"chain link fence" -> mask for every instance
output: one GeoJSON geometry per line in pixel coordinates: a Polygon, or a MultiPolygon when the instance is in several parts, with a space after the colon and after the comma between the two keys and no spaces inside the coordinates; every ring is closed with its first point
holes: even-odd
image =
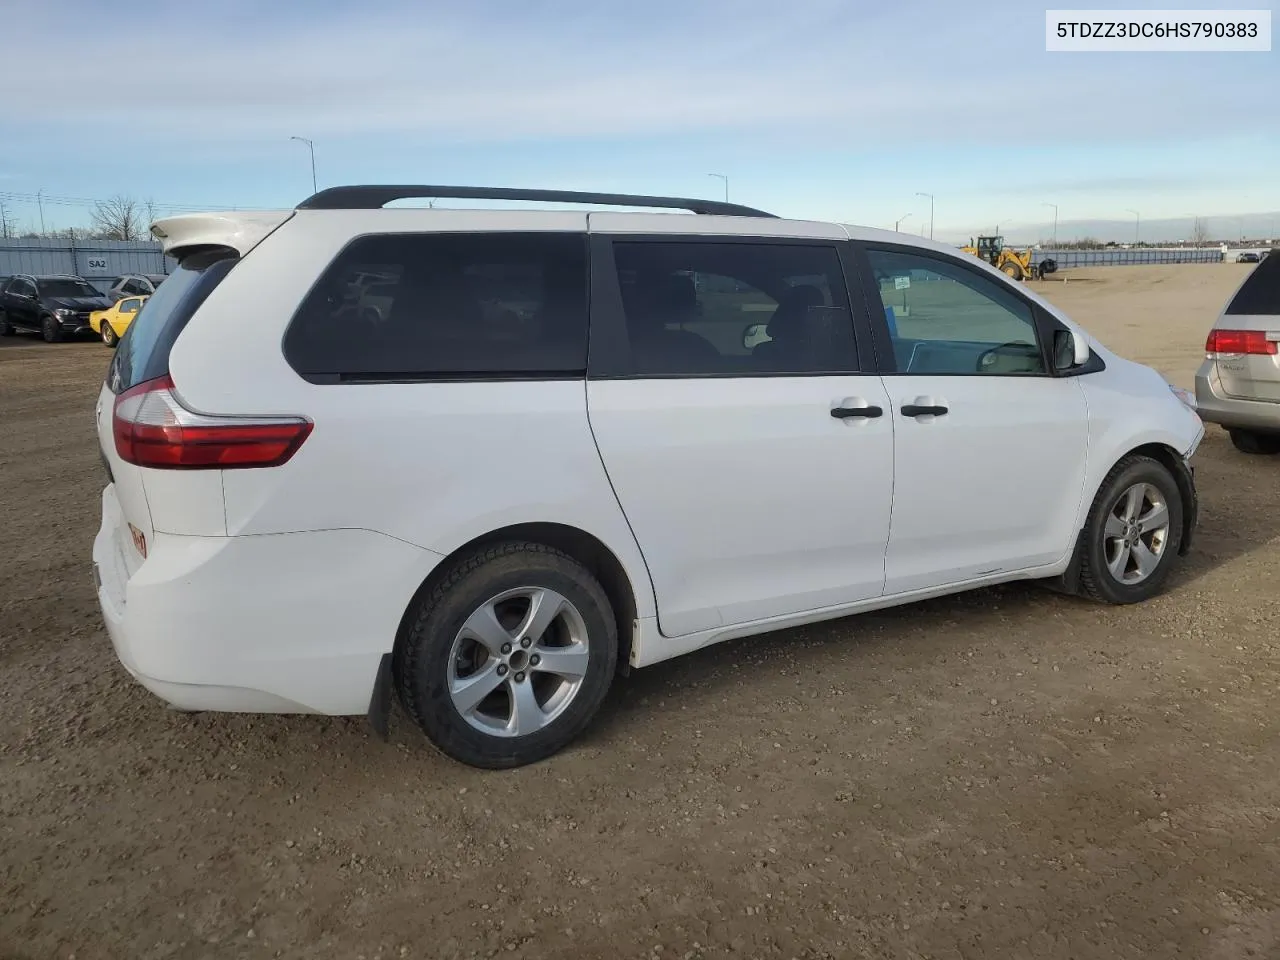
{"type": "Polygon", "coordinates": [[[1188,248],[1083,249],[1049,249],[1032,251],[1032,265],[1051,259],[1056,262],[1058,270],[1086,267],[1162,264],[1221,263],[1226,258],[1220,248],[1188,248]]]}

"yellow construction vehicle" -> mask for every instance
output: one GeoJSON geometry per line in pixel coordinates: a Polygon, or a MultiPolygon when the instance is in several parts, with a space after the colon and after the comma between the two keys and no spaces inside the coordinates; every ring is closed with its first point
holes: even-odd
{"type": "Polygon", "coordinates": [[[978,236],[976,244],[972,238],[967,246],[961,247],[962,251],[986,261],[1016,281],[1021,281],[1033,277],[1038,279],[1056,270],[1056,262],[1047,258],[1034,265],[1032,261],[1032,251],[1028,249],[1020,253],[1007,246],[1002,236],[978,236]]]}

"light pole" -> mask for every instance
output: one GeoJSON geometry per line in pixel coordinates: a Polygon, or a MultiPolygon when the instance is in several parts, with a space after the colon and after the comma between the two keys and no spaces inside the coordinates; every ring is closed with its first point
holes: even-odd
{"type": "Polygon", "coordinates": [[[930,193],[918,192],[917,191],[916,196],[926,197],[930,199],[930,213],[929,236],[931,240],[933,239],[934,215],[934,195],[930,193]]]}
{"type": "Polygon", "coordinates": [[[46,230],[43,209],[42,192],[42,188],[37,191],[37,197],[39,212],[41,227],[41,236],[44,237],[46,230]]]}
{"type": "Polygon", "coordinates": [[[1135,246],[1140,242],[1140,212],[1131,208],[1126,208],[1127,212],[1133,213],[1135,216],[1135,246]]]}
{"type": "Polygon", "coordinates": [[[727,203],[729,199],[729,178],[727,175],[716,173],[710,173],[708,176],[722,180],[724,185],[724,198],[727,203]]]}
{"type": "Polygon", "coordinates": [[[315,169],[314,145],[313,141],[307,138],[296,136],[291,136],[290,139],[302,142],[307,145],[310,153],[311,171],[313,183],[313,193],[318,192],[315,169]]]}
{"type": "Polygon", "coordinates": [[[908,212],[898,219],[895,223],[894,230],[898,233],[900,223],[903,222],[912,215],[910,212],[908,212]]]}
{"type": "Polygon", "coordinates": [[[1058,243],[1058,205],[1053,203],[1043,202],[1042,205],[1048,206],[1054,208],[1053,235],[1053,244],[1056,249],[1058,243]]]}

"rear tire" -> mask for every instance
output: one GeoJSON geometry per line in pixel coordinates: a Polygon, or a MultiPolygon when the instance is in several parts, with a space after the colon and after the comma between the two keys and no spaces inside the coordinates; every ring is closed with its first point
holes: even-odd
{"type": "Polygon", "coordinates": [[[47,315],[42,319],[41,326],[43,338],[46,342],[51,344],[58,342],[62,339],[62,333],[60,325],[53,316],[47,315]]]}
{"type": "Polygon", "coordinates": [[[1183,505],[1178,484],[1167,468],[1151,457],[1136,455],[1121,460],[1110,472],[1098,491],[1086,522],[1078,591],[1087,598],[1111,604],[1127,604],[1145,601],[1162,591],[1182,541],[1183,505]]]}
{"type": "Polygon", "coordinates": [[[1280,434],[1272,434],[1254,431],[1235,429],[1230,429],[1229,434],[1231,441],[1237,450],[1243,453],[1253,455],[1274,455],[1280,452],[1280,434]]]}
{"type": "Polygon", "coordinates": [[[101,337],[104,344],[109,347],[113,348],[117,346],[119,339],[109,321],[103,320],[101,323],[101,337]]]}
{"type": "Polygon", "coordinates": [[[584,731],[600,707],[615,673],[618,643],[616,621],[607,596],[590,571],[569,556],[545,545],[526,542],[506,542],[486,546],[456,561],[409,613],[395,652],[394,680],[402,706],[436,748],[459,762],[486,769],[512,768],[542,760],[564,748],[584,731]]]}

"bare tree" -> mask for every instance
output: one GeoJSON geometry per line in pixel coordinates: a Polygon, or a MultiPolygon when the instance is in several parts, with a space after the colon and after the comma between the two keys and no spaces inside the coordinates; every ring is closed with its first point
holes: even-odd
{"type": "Polygon", "coordinates": [[[1192,246],[1199,247],[1207,245],[1210,239],[1207,221],[1199,217],[1195,217],[1193,223],[1191,238],[1192,246]]]}
{"type": "Polygon", "coordinates": [[[144,226],[140,223],[143,212],[135,198],[119,194],[108,200],[97,202],[90,213],[90,217],[95,229],[103,239],[122,240],[134,240],[139,238],[144,226]]]}

